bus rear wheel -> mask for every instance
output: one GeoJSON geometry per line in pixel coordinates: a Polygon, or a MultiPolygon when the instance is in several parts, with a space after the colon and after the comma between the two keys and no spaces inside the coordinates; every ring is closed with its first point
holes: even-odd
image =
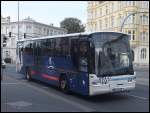
{"type": "Polygon", "coordinates": [[[31,78],[31,73],[30,69],[27,69],[26,72],[26,79],[29,81],[33,80],[31,78]]]}
{"type": "Polygon", "coordinates": [[[63,77],[60,77],[60,85],[59,85],[62,92],[67,93],[69,93],[69,85],[66,77],[65,76],[61,76],[63,77]]]}

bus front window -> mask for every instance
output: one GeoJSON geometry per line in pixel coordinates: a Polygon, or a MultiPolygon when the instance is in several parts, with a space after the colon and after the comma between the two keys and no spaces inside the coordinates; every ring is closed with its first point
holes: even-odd
{"type": "Polygon", "coordinates": [[[101,35],[94,37],[95,47],[97,55],[97,57],[95,61],[97,64],[97,69],[96,74],[99,76],[109,76],[118,75],[133,74],[133,69],[132,62],[131,58],[130,49],[129,43],[127,39],[128,38],[127,35],[117,34],[102,34],[102,37],[101,35]],[[115,40],[114,38],[115,36],[116,38],[115,40]],[[113,38],[111,38],[112,36],[113,38]],[[105,38],[107,39],[104,39],[105,38]]]}

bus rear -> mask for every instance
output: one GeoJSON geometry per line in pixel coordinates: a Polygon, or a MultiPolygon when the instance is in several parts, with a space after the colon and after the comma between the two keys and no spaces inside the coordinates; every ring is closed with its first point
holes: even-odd
{"type": "Polygon", "coordinates": [[[136,76],[134,71],[133,68],[132,60],[133,58],[132,53],[130,48],[129,39],[129,35],[120,33],[112,32],[104,32],[100,33],[101,32],[97,33],[91,34],[90,39],[94,45],[95,47],[95,73],[93,74],[89,74],[89,95],[94,95],[107,93],[116,92],[129,91],[135,88],[135,80],[136,76]]]}

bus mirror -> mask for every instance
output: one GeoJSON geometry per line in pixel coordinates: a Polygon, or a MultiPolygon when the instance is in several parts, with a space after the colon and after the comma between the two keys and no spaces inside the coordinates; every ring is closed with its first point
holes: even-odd
{"type": "Polygon", "coordinates": [[[134,60],[134,52],[135,51],[131,50],[131,58],[133,62],[134,60]]]}

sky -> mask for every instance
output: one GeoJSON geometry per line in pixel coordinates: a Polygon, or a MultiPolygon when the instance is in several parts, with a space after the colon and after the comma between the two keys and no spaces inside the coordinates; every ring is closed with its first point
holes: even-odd
{"type": "MultiPolygon", "coordinates": [[[[27,18],[29,16],[34,20],[38,22],[44,23],[45,24],[49,24],[53,23],[55,27],[56,26],[58,27],[60,26],[60,22],[65,18],[70,17],[75,17],[81,20],[83,24],[86,24],[87,14],[87,1],[19,1],[19,16],[20,20],[27,18]]],[[[1,1],[1,16],[5,17],[9,16],[11,17],[11,21],[17,21],[18,17],[18,1],[1,1]]]]}

